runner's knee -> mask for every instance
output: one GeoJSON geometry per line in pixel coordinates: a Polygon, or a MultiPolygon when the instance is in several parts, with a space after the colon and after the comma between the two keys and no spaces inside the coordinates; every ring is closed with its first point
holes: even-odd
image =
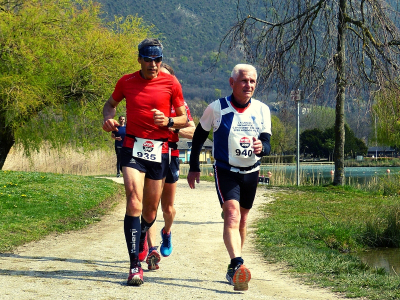
{"type": "Polygon", "coordinates": [[[164,205],[166,206],[162,206],[162,210],[164,214],[171,215],[175,215],[175,211],[176,213],[174,206],[172,205],[164,205]]]}
{"type": "Polygon", "coordinates": [[[127,201],[126,208],[126,214],[130,216],[140,216],[142,213],[142,207],[141,202],[137,201],[127,201]]]}
{"type": "Polygon", "coordinates": [[[238,228],[240,224],[240,211],[234,208],[224,209],[224,225],[230,228],[238,228]]]}

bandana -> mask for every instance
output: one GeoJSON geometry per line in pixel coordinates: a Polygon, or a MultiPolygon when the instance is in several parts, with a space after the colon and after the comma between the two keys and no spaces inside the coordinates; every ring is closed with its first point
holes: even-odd
{"type": "Polygon", "coordinates": [[[147,57],[154,56],[158,56],[156,57],[162,56],[162,48],[158,46],[146,46],[139,50],[139,54],[142,56],[149,56],[147,57]]]}

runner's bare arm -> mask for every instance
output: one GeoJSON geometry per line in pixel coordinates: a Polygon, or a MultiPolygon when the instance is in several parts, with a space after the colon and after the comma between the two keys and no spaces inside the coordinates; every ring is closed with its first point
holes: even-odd
{"type": "Polygon", "coordinates": [[[175,107],[176,114],[177,116],[173,118],[174,120],[174,124],[175,128],[183,128],[187,126],[188,121],[186,112],[186,108],[183,104],[183,106],[176,108],[175,107]]]}
{"type": "Polygon", "coordinates": [[[107,132],[114,131],[118,131],[117,125],[118,127],[119,125],[118,120],[117,122],[114,118],[114,117],[116,113],[116,107],[118,106],[119,102],[115,101],[110,95],[110,97],[105,104],[103,108],[103,127],[102,125],[103,130],[107,132]]]}
{"type": "MultiPolygon", "coordinates": [[[[186,126],[187,124],[187,119],[185,106],[181,106],[183,107],[180,107],[175,110],[177,115],[177,116],[172,118],[174,121],[174,125],[172,125],[176,128],[182,128],[186,126]]],[[[167,126],[169,122],[169,117],[165,116],[166,115],[162,112],[156,109],[152,109],[154,122],[155,124],[161,127],[163,126],[167,126]]]]}
{"type": "Polygon", "coordinates": [[[189,121],[187,127],[183,128],[180,129],[178,134],[179,134],[180,137],[185,138],[192,139],[195,129],[196,129],[195,124],[193,121],[189,121]]]}

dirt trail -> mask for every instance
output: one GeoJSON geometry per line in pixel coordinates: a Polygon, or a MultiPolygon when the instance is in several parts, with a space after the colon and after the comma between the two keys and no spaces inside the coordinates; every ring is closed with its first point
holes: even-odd
{"type": "MultiPolygon", "coordinates": [[[[123,231],[124,201],[99,222],[83,230],[55,236],[20,247],[12,255],[0,255],[0,299],[171,299],[272,299],[276,300],[289,299],[341,299],[340,296],[323,289],[304,285],[284,274],[278,266],[265,263],[253,247],[251,229],[244,250],[243,257],[252,274],[252,279],[249,284],[249,290],[245,292],[235,292],[225,279],[225,274],[229,259],[222,240],[223,221],[220,216],[221,210],[219,206],[213,183],[201,182],[195,190],[190,190],[185,180],[181,179],[178,184],[176,206],[177,214],[173,229],[173,252],[171,257],[161,259],[159,271],[147,271],[145,265],[144,277],[145,283],[139,287],[126,286],[126,279],[128,271],[128,258],[123,231]]],[[[256,202],[257,206],[266,199],[261,195],[266,192],[263,187],[259,187],[256,202]]],[[[162,213],[158,212],[157,229],[162,229],[162,213]]],[[[251,214],[252,220],[257,216],[254,209],[251,214]]]]}

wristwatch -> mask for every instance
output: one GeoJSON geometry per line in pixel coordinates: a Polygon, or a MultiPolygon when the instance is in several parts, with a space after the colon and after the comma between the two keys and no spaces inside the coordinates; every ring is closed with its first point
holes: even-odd
{"type": "Polygon", "coordinates": [[[173,126],[174,125],[174,121],[172,117],[169,117],[168,120],[169,120],[167,126],[169,128],[173,126]]]}
{"type": "Polygon", "coordinates": [[[176,129],[175,128],[174,133],[178,133],[180,129],[176,129]]]}

